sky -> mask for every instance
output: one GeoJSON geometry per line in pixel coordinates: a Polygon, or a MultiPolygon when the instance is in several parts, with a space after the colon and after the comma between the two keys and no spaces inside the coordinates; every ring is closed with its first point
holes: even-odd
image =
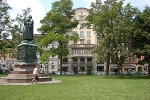
{"type": "MultiPolygon", "coordinates": [[[[7,0],[7,3],[12,7],[12,11],[11,9],[10,14],[12,18],[16,18],[18,12],[18,14],[21,14],[22,13],[22,9],[26,9],[26,8],[30,7],[32,11],[30,14],[32,15],[34,22],[34,33],[38,34],[40,32],[37,32],[37,28],[41,27],[40,20],[43,19],[47,12],[51,10],[51,6],[53,2],[57,1],[59,0],[7,0]]],[[[137,7],[138,8],[142,11],[145,7],[146,5],[149,6],[150,6],[150,4],[149,0],[125,0],[125,4],[129,3],[130,1],[130,3],[133,7],[137,7]]],[[[96,1],[94,0],[72,0],[74,6],[73,7],[74,9],[77,8],[81,7],[90,8],[91,1],[92,2],[96,1]]],[[[101,0],[102,2],[106,0],[101,0]]]]}

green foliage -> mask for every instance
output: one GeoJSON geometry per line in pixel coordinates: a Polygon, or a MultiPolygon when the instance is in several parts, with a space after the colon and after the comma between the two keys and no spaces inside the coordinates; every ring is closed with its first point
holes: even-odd
{"type": "Polygon", "coordinates": [[[1,70],[0,68],[0,74],[4,73],[3,72],[2,68],[1,70]]]}
{"type": "Polygon", "coordinates": [[[9,29],[11,25],[11,21],[10,16],[8,10],[12,9],[11,8],[8,4],[2,1],[0,1],[0,13],[1,11],[0,16],[0,35],[2,31],[9,31],[8,30],[9,29]],[[7,30],[5,29],[7,28],[7,30]]]}
{"type": "MultiPolygon", "coordinates": [[[[138,62],[138,64],[143,64],[147,63],[150,64],[150,23],[149,25],[150,19],[150,15],[149,17],[150,11],[150,7],[146,6],[144,10],[142,11],[144,12],[140,12],[136,15],[138,16],[135,16],[135,18],[134,22],[135,20],[134,27],[135,25],[134,32],[131,36],[130,34],[131,42],[131,47],[134,54],[137,55],[138,59],[139,58],[142,56],[144,56],[144,59],[138,62]]],[[[150,76],[150,65],[148,69],[148,73],[150,76]]]]}
{"type": "Polygon", "coordinates": [[[13,34],[23,34],[23,29],[25,20],[27,20],[27,18],[29,15],[31,11],[31,8],[25,8],[27,9],[23,9],[21,14],[18,14],[18,12],[15,20],[13,20],[17,23],[15,24],[14,25],[12,30],[13,32],[13,34]]]}
{"type": "Polygon", "coordinates": [[[133,34],[131,36],[131,46],[134,54],[138,56],[136,57],[144,56],[145,58],[143,60],[139,62],[139,64],[143,64],[148,63],[150,62],[150,41],[149,43],[150,39],[150,27],[149,23],[150,19],[149,13],[150,15],[150,7],[146,6],[142,13],[140,11],[138,14],[135,18],[135,22],[134,27],[135,25],[135,30],[133,34]]]}
{"type": "MultiPolygon", "coordinates": [[[[124,2],[121,0],[120,1],[114,0],[106,0],[103,5],[101,2],[101,0],[95,0],[97,1],[90,6],[92,6],[90,10],[88,11],[90,12],[88,17],[87,18],[88,22],[89,20],[88,26],[91,25],[93,26],[93,30],[97,32],[97,36],[99,36],[99,44],[95,49],[94,47],[93,53],[96,53],[99,62],[106,61],[107,61],[107,65],[111,62],[109,62],[111,58],[112,63],[114,63],[118,65],[118,67],[122,67],[121,66],[129,56],[130,48],[129,41],[130,43],[129,36],[132,32],[134,28],[133,21],[136,14],[138,10],[130,5],[131,4],[128,4],[124,6],[123,5],[124,2]]],[[[108,72],[109,66],[107,66],[107,67],[106,71],[108,72]]]]}
{"type": "MultiPolygon", "coordinates": [[[[60,0],[58,1],[54,1],[56,2],[52,3],[52,7],[51,9],[46,15],[40,22],[43,25],[37,30],[40,32],[45,35],[40,42],[40,46],[42,47],[46,47],[53,42],[57,42],[59,44],[58,47],[59,48],[54,48],[47,50],[50,52],[52,52],[48,54],[54,55],[58,55],[58,56],[60,59],[60,69],[62,74],[62,57],[64,57],[68,55],[69,53],[69,49],[68,51],[67,45],[70,40],[73,40],[75,42],[78,40],[77,35],[70,30],[78,25],[78,21],[71,21],[72,17],[73,14],[74,16],[74,9],[72,9],[73,3],[71,0],[60,0]]],[[[44,58],[48,58],[44,56],[48,56],[42,54],[41,57],[44,58]]]]}
{"type": "Polygon", "coordinates": [[[50,55],[51,55],[53,54],[49,51],[44,51],[42,55],[44,55],[40,57],[40,61],[43,63],[46,63],[44,62],[48,60],[46,59],[48,59],[50,55]]]}
{"type": "Polygon", "coordinates": [[[7,54],[8,52],[7,48],[10,47],[9,42],[9,40],[7,39],[9,35],[9,31],[11,28],[11,23],[12,25],[10,17],[9,12],[8,12],[11,8],[8,4],[2,1],[0,1],[0,51],[2,56],[5,56],[6,52],[7,54]]]}
{"type": "Polygon", "coordinates": [[[12,36],[12,40],[8,42],[10,43],[6,45],[9,47],[9,53],[10,53],[12,58],[16,58],[17,56],[17,45],[21,43],[22,39],[22,35],[23,31],[24,22],[27,18],[27,17],[31,11],[31,9],[29,8],[25,9],[23,9],[22,12],[22,14],[17,14],[17,16],[15,20],[13,20],[14,23],[16,23],[12,26],[10,31],[12,36]]]}
{"type": "Polygon", "coordinates": [[[87,75],[92,75],[92,72],[91,68],[87,68],[86,70],[85,68],[86,74],[87,75]]]}

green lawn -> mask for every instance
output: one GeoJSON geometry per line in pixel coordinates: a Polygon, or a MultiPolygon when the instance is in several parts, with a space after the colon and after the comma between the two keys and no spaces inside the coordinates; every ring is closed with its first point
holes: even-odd
{"type": "MultiPolygon", "coordinates": [[[[61,83],[54,84],[50,84],[22,86],[15,86],[7,85],[9,86],[1,85],[0,88],[0,100],[149,100],[150,98],[150,77],[132,77],[134,76],[126,77],[122,78],[114,76],[52,76],[53,79],[63,80],[62,81],[61,83]]],[[[4,76],[2,75],[0,75],[0,76],[4,76]]]]}

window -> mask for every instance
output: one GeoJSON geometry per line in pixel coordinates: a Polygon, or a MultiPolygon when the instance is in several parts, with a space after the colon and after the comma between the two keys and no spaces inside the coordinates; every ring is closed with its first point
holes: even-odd
{"type": "Polygon", "coordinates": [[[87,40],[87,44],[91,44],[91,40],[87,40]]]}
{"type": "Polygon", "coordinates": [[[89,31],[87,31],[87,37],[90,37],[91,36],[91,32],[89,31]]]}
{"type": "Polygon", "coordinates": [[[68,62],[68,59],[67,58],[63,58],[63,62],[68,62]]]}
{"type": "Polygon", "coordinates": [[[79,16],[79,20],[84,20],[84,16],[79,16]]]}
{"type": "Polygon", "coordinates": [[[82,26],[84,25],[80,24],[80,29],[84,27],[82,26]]]}
{"type": "Polygon", "coordinates": [[[77,17],[75,16],[74,15],[73,20],[77,20],[77,17]]]}
{"type": "Polygon", "coordinates": [[[84,44],[84,40],[80,40],[80,44],[84,44]]]}
{"type": "Polygon", "coordinates": [[[51,64],[51,68],[53,71],[55,66],[54,63],[51,64]]]}
{"type": "Polygon", "coordinates": [[[74,54],[77,54],[77,49],[74,49],[74,54]]]}
{"type": "Polygon", "coordinates": [[[73,62],[78,62],[78,58],[73,58],[73,62]]]}
{"type": "Polygon", "coordinates": [[[85,58],[80,58],[80,62],[85,62],[85,58]]]}
{"type": "Polygon", "coordinates": [[[80,54],[84,54],[84,49],[81,49],[81,50],[80,54]]]}
{"type": "Polygon", "coordinates": [[[51,44],[52,48],[55,48],[55,44],[53,43],[51,44]]]}
{"type": "Polygon", "coordinates": [[[80,31],[80,38],[84,38],[84,31],[80,31]]]}
{"type": "Polygon", "coordinates": [[[92,62],[92,58],[87,58],[87,62],[92,62]]]}
{"type": "Polygon", "coordinates": [[[91,49],[88,49],[88,54],[91,54],[91,49]]]}

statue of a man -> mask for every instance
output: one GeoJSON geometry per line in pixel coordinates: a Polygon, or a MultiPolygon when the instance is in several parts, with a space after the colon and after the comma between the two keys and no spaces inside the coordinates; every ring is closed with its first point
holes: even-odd
{"type": "Polygon", "coordinates": [[[27,40],[32,41],[33,39],[33,27],[34,21],[32,20],[32,16],[30,14],[28,18],[24,23],[24,27],[23,36],[23,40],[27,40]]]}

